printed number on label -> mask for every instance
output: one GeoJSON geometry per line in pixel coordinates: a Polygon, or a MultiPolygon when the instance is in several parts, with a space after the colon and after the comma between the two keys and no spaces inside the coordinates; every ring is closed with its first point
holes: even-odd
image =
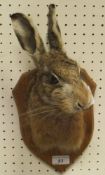
{"type": "Polygon", "coordinates": [[[65,165],[70,164],[70,159],[69,155],[61,155],[57,156],[52,156],[52,164],[55,165],[65,165]]]}

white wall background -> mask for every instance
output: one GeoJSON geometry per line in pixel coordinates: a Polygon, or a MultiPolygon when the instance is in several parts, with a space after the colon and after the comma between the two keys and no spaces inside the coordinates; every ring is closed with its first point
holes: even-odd
{"type": "Polygon", "coordinates": [[[72,166],[63,174],[68,175],[93,175],[101,175],[105,173],[105,113],[105,96],[104,98],[105,91],[104,87],[105,83],[105,18],[105,0],[36,0],[0,0],[0,174],[3,175],[56,175],[60,174],[56,172],[33,155],[26,147],[21,138],[19,126],[18,116],[16,106],[11,91],[14,86],[22,73],[30,69],[34,68],[33,63],[30,58],[21,48],[14,33],[11,25],[11,21],[8,15],[16,12],[20,12],[24,13],[32,18],[39,31],[45,42],[47,29],[47,18],[46,16],[48,11],[47,4],[54,3],[57,5],[57,15],[59,20],[59,24],[61,28],[63,40],[65,44],[65,48],[70,56],[78,61],[90,74],[97,83],[97,88],[95,98],[95,125],[94,134],[92,140],[90,144],[84,153],[73,166],[72,166]]]}

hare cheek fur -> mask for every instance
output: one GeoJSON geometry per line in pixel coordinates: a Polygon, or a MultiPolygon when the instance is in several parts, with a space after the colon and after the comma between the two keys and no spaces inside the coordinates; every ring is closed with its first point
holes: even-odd
{"type": "MultiPolygon", "coordinates": [[[[48,37],[50,49],[49,52],[46,52],[42,39],[38,33],[33,27],[28,19],[22,13],[18,13],[11,15],[14,30],[17,37],[23,49],[27,51],[31,56],[37,68],[36,69],[35,78],[33,82],[32,88],[28,92],[29,96],[27,110],[28,120],[31,129],[33,141],[38,148],[42,151],[46,151],[57,148],[59,150],[70,153],[71,151],[75,151],[79,149],[83,141],[85,130],[84,122],[83,117],[83,111],[89,107],[93,104],[93,98],[92,93],[90,89],[86,83],[81,79],[81,75],[80,73],[81,69],[78,65],[76,61],[69,59],[64,51],[62,41],[60,29],[55,16],[55,5],[51,4],[49,7],[48,20],[48,37]]],[[[26,88],[29,89],[29,87],[26,88]]]]}

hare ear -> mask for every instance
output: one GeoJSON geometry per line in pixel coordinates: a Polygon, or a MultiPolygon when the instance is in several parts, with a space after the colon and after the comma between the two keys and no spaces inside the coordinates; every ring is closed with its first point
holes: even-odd
{"type": "Polygon", "coordinates": [[[25,17],[26,16],[20,13],[16,13],[14,14],[13,14],[10,16],[12,20],[14,30],[17,37],[22,48],[30,53],[30,54],[34,54],[36,51],[37,50],[42,53],[46,50],[45,49],[42,41],[37,31],[35,31],[33,27],[30,23],[29,20],[25,17]]]}
{"type": "Polygon", "coordinates": [[[50,49],[59,50],[59,51],[63,50],[63,46],[62,41],[60,29],[58,23],[56,19],[55,10],[55,6],[54,4],[50,4],[49,6],[48,21],[48,37],[50,48],[50,49]]]}

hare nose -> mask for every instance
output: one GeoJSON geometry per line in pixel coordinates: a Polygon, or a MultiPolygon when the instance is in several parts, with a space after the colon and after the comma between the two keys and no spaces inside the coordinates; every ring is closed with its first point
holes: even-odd
{"type": "Polygon", "coordinates": [[[84,109],[85,107],[81,102],[77,102],[76,106],[78,110],[84,109]]]}
{"type": "Polygon", "coordinates": [[[87,104],[83,104],[82,102],[78,101],[76,104],[77,111],[78,110],[83,110],[88,108],[94,104],[94,99],[93,96],[87,104]]]}

